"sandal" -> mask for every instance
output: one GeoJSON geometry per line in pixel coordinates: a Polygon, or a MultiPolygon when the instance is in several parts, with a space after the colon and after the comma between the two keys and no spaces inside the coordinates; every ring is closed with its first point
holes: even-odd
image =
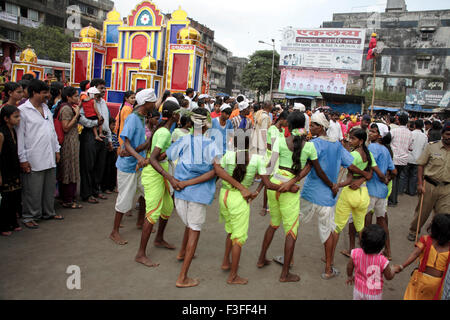
{"type": "Polygon", "coordinates": [[[103,193],[108,194],[112,194],[112,191],[107,190],[103,193]]]}
{"type": "Polygon", "coordinates": [[[63,207],[69,209],[80,209],[83,207],[75,202],[72,203],[70,203],[62,204],[63,207]]]}
{"type": "Polygon", "coordinates": [[[7,237],[12,235],[12,232],[11,231],[7,231],[5,232],[1,232],[2,237],[3,236],[6,236],[7,237]]]}
{"type": "Polygon", "coordinates": [[[28,222],[24,223],[25,227],[26,227],[30,229],[38,229],[39,227],[36,223],[32,221],[33,222],[28,222]]]}
{"type": "Polygon", "coordinates": [[[107,200],[109,198],[107,197],[102,194],[99,194],[95,197],[103,200],[107,200]]]}
{"type": "Polygon", "coordinates": [[[91,197],[87,199],[86,202],[93,204],[98,204],[99,202],[98,200],[93,197],[91,197]]]}
{"type": "MultiPolygon", "coordinates": [[[[275,256],[273,257],[273,261],[281,265],[284,265],[284,255],[280,256],[275,256]]],[[[293,260],[292,260],[289,267],[290,268],[292,267],[294,263],[293,264],[293,260]]]]}
{"type": "Polygon", "coordinates": [[[339,270],[333,267],[332,268],[332,272],[331,274],[323,273],[321,274],[321,278],[324,280],[328,280],[333,278],[339,275],[340,274],[339,270]]]}
{"type": "Polygon", "coordinates": [[[61,215],[56,215],[52,217],[52,219],[57,220],[64,220],[64,217],[61,215]]]}

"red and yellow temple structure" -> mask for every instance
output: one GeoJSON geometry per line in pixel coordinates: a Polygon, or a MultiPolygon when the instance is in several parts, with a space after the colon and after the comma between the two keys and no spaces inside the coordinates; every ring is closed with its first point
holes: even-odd
{"type": "Polygon", "coordinates": [[[42,79],[45,77],[44,72],[44,67],[37,64],[38,59],[36,54],[34,50],[29,45],[26,49],[21,52],[20,56],[18,61],[12,65],[11,75],[12,81],[17,81],[21,80],[24,74],[31,73],[38,79],[42,79]]]}
{"type": "Polygon", "coordinates": [[[180,8],[171,14],[171,18],[167,19],[151,1],[143,1],[135,7],[126,19],[122,19],[119,13],[114,9],[108,13],[103,25],[103,30],[98,30],[91,26],[81,29],[79,42],[72,43],[71,56],[71,72],[70,81],[71,85],[77,87],[82,81],[97,78],[105,79],[107,90],[107,102],[112,104],[122,103],[124,94],[128,90],[135,91],[140,88],[154,88],[157,96],[161,96],[165,89],[174,92],[184,92],[188,87],[203,93],[209,92],[205,45],[201,41],[201,36],[199,32],[190,26],[190,21],[187,17],[187,13],[180,8]]]}

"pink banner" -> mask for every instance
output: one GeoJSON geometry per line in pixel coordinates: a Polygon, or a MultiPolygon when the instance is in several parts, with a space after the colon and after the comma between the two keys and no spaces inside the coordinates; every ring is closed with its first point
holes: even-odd
{"type": "Polygon", "coordinates": [[[281,71],[281,75],[279,91],[286,93],[304,95],[317,95],[323,92],[341,94],[345,94],[348,81],[348,75],[336,73],[310,70],[301,70],[282,68],[281,71]]]}

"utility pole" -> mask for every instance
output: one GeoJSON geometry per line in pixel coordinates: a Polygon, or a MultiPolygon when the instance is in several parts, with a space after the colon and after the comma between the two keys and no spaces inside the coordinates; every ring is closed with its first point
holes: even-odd
{"type": "Polygon", "coordinates": [[[373,90],[371,106],[371,117],[373,117],[374,109],[375,89],[376,91],[376,54],[375,57],[373,59],[373,90]]]}
{"type": "Polygon", "coordinates": [[[272,67],[271,81],[270,90],[270,99],[272,102],[273,98],[273,87],[274,71],[274,67],[275,49],[275,39],[271,39],[272,41],[272,45],[263,41],[258,41],[259,43],[266,44],[273,47],[272,67]]]}

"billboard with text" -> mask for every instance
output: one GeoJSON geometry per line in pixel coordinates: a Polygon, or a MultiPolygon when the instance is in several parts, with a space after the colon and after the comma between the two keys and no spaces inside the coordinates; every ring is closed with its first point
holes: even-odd
{"type": "Polygon", "coordinates": [[[329,72],[309,70],[299,70],[287,68],[281,68],[281,73],[279,89],[280,92],[284,92],[290,94],[314,96],[320,96],[320,92],[323,92],[339,94],[345,94],[348,81],[348,74],[342,74],[329,72]]]}
{"type": "Polygon", "coordinates": [[[308,70],[320,71],[349,74],[358,76],[361,70],[364,46],[365,42],[365,29],[336,29],[324,28],[314,29],[292,28],[286,28],[283,33],[280,58],[280,67],[308,70]]]}

